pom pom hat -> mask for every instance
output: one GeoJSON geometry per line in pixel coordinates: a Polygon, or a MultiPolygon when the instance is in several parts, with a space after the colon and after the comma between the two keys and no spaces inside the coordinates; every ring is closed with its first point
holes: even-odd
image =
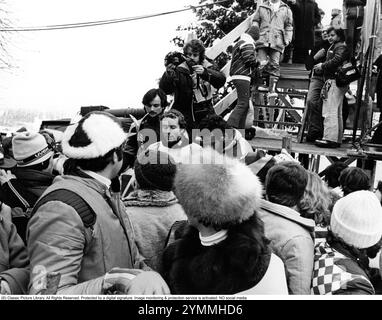
{"type": "Polygon", "coordinates": [[[371,191],[358,191],[352,193],[337,201],[333,209],[330,226],[333,233],[348,244],[360,249],[365,249],[373,246],[378,243],[382,236],[382,208],[376,196],[371,191]]]}
{"type": "Polygon", "coordinates": [[[127,135],[124,131],[118,118],[106,112],[92,112],[84,117],[76,124],[69,126],[64,133],[62,140],[62,148],[63,152],[68,158],[77,159],[94,159],[103,156],[110,151],[121,146],[127,138],[127,135]]]}
{"type": "Polygon", "coordinates": [[[258,210],[262,196],[262,186],[259,180],[246,165],[235,159],[224,156],[211,149],[204,149],[200,151],[200,155],[195,154],[191,164],[178,164],[174,185],[176,194],[187,215],[196,219],[201,223],[207,225],[211,225],[215,227],[224,226],[228,224],[238,224],[249,219],[258,210]],[[202,162],[199,161],[203,158],[202,162]]]}

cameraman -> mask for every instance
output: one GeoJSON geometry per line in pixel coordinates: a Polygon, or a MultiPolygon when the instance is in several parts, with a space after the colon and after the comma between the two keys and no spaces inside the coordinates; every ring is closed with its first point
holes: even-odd
{"type": "Polygon", "coordinates": [[[177,65],[171,62],[166,63],[166,70],[160,81],[159,87],[167,94],[174,94],[174,101],[173,108],[181,112],[185,117],[187,124],[187,130],[190,140],[192,139],[192,129],[198,128],[199,122],[209,114],[214,114],[212,99],[212,87],[219,90],[225,83],[226,79],[225,75],[214,67],[205,57],[205,48],[202,41],[194,39],[184,45],[183,51],[185,56],[184,61],[177,65]]]}

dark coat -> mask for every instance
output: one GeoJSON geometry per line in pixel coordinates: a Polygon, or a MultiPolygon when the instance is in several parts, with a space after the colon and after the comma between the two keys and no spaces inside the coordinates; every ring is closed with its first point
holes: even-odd
{"type": "Polygon", "coordinates": [[[15,168],[13,173],[14,173],[17,179],[12,179],[1,186],[0,199],[14,211],[12,215],[12,220],[16,227],[18,233],[24,242],[26,242],[26,229],[28,221],[28,215],[39,198],[52,183],[54,178],[52,174],[26,168],[15,168]]]}
{"type": "Polygon", "coordinates": [[[3,279],[8,283],[13,294],[26,294],[29,278],[29,262],[26,248],[18,235],[17,235],[15,226],[2,217],[0,215],[0,280],[3,279]]]}
{"type": "Polygon", "coordinates": [[[138,133],[133,135],[129,137],[125,145],[124,153],[129,156],[129,165],[132,166],[134,165],[134,161],[137,155],[139,148],[144,144],[148,142],[149,138],[144,136],[138,132],[145,130],[153,130],[156,135],[156,141],[152,141],[152,143],[160,141],[160,115],[153,117],[146,115],[143,119],[139,120],[140,124],[138,129],[133,123],[130,132],[133,133],[138,133]]]}
{"type": "Polygon", "coordinates": [[[207,61],[204,61],[203,65],[205,68],[205,72],[201,75],[196,76],[198,84],[199,83],[206,86],[207,90],[206,89],[207,98],[204,102],[196,103],[194,100],[194,81],[192,77],[193,74],[186,62],[183,63],[176,67],[175,71],[166,71],[161,78],[159,86],[166,94],[174,94],[174,103],[172,107],[182,113],[185,117],[187,124],[191,125],[197,121],[196,113],[197,113],[201,106],[208,106],[212,109],[212,97],[210,85],[217,89],[221,88],[225,83],[226,79],[225,75],[221,72],[213,65],[207,61]]]}
{"type": "Polygon", "coordinates": [[[52,184],[54,177],[52,174],[26,168],[15,168],[14,173],[17,179],[12,179],[2,185],[2,195],[4,203],[5,203],[12,208],[19,207],[26,211],[34,206],[34,205],[38,199],[48,187],[52,184]]]}
{"type": "Polygon", "coordinates": [[[345,43],[343,42],[337,42],[330,47],[327,52],[327,56],[326,60],[322,65],[322,71],[323,69],[325,79],[334,79],[335,77],[335,73],[337,72],[338,68],[342,66],[344,62],[348,61],[349,59],[349,51],[345,43]]]}
{"type": "Polygon", "coordinates": [[[314,30],[315,26],[319,23],[321,18],[318,6],[316,2],[312,0],[297,0],[295,4],[289,4],[293,12],[294,18],[294,27],[295,35],[294,46],[300,48],[313,49],[314,45],[314,30]]]}
{"type": "Polygon", "coordinates": [[[244,291],[256,285],[263,277],[267,271],[270,262],[271,252],[267,244],[260,255],[256,254],[259,252],[259,240],[252,239],[245,234],[240,232],[229,232],[227,239],[216,245],[209,247],[203,247],[200,242],[198,229],[192,227],[187,227],[182,237],[167,247],[164,253],[163,266],[167,272],[163,275],[173,294],[232,294],[244,291]]]}

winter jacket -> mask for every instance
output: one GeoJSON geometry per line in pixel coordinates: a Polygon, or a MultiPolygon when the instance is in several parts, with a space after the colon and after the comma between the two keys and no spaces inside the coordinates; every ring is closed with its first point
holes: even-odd
{"type": "Polygon", "coordinates": [[[18,233],[24,242],[26,242],[26,227],[28,220],[29,214],[38,199],[48,187],[52,184],[54,177],[51,173],[24,168],[15,168],[13,172],[17,179],[12,179],[5,183],[1,187],[1,195],[2,201],[13,209],[13,212],[18,212],[18,214],[13,214],[13,223],[15,224],[18,233]]]}
{"type": "Polygon", "coordinates": [[[237,227],[234,232],[229,232],[227,239],[215,245],[208,247],[202,246],[199,237],[199,232],[196,228],[188,226],[181,237],[166,248],[164,255],[163,264],[165,272],[163,276],[173,294],[256,294],[286,294],[286,285],[282,283],[284,272],[282,264],[273,257],[270,249],[267,245],[264,251],[258,256],[256,252],[257,241],[244,234],[237,227]]]}
{"type": "Polygon", "coordinates": [[[349,60],[349,51],[345,43],[343,42],[338,42],[336,43],[331,45],[327,52],[327,55],[326,60],[322,65],[322,69],[324,73],[324,76],[326,80],[331,79],[335,79],[335,73],[337,72],[338,68],[342,66],[345,62],[349,60]]]}
{"type": "Polygon", "coordinates": [[[289,6],[283,2],[281,2],[279,10],[277,12],[273,12],[269,1],[265,1],[264,3],[259,5],[258,9],[254,15],[253,22],[258,24],[260,28],[260,37],[256,44],[256,48],[267,48],[269,47],[282,53],[286,47],[290,44],[293,38],[293,17],[292,12],[289,6]]]}
{"type": "Polygon", "coordinates": [[[339,244],[334,244],[330,245],[325,241],[316,246],[314,258],[314,268],[312,282],[312,294],[327,295],[327,294],[340,295],[370,295],[375,294],[374,288],[369,278],[367,267],[363,267],[360,263],[357,262],[357,258],[353,257],[349,251],[339,244]]]}
{"type": "Polygon", "coordinates": [[[174,94],[174,102],[172,107],[182,113],[185,117],[187,124],[190,125],[196,121],[196,114],[201,108],[205,108],[207,106],[212,107],[212,87],[219,90],[225,83],[226,79],[225,75],[209,62],[206,59],[202,64],[206,71],[201,75],[196,75],[186,62],[183,63],[176,67],[176,69],[172,71],[166,71],[163,75],[158,86],[167,94],[174,94]]]}
{"type": "Polygon", "coordinates": [[[86,228],[79,215],[72,206],[59,201],[51,201],[40,206],[30,220],[28,226],[28,250],[32,271],[30,283],[30,294],[38,294],[42,291],[41,278],[48,272],[57,272],[61,274],[61,278],[58,288],[58,294],[102,294],[102,288],[104,275],[115,267],[130,269],[143,269],[147,268],[135,244],[131,223],[128,216],[124,212],[124,208],[118,194],[112,194],[106,186],[79,170],[77,175],[69,175],[56,178],[53,185],[47,189],[43,196],[55,190],[62,189],[67,189],[77,194],[84,199],[96,215],[96,221],[93,227],[86,228]]]}
{"type": "Polygon", "coordinates": [[[52,174],[45,172],[23,168],[15,168],[13,172],[17,179],[11,179],[1,187],[5,203],[12,208],[19,207],[26,211],[32,208],[37,200],[52,183],[54,178],[52,174]]]}
{"type": "Polygon", "coordinates": [[[297,0],[296,4],[289,4],[289,5],[294,13],[293,20],[294,18],[294,24],[295,38],[294,43],[295,47],[302,48],[312,49],[314,46],[314,27],[320,22],[321,18],[318,6],[316,2],[312,0],[297,0]]]}
{"type": "Polygon", "coordinates": [[[265,235],[271,242],[271,246],[275,254],[281,258],[284,262],[288,285],[289,293],[291,294],[310,295],[311,278],[313,267],[314,245],[314,228],[315,224],[314,220],[302,218],[298,212],[290,208],[263,200],[261,206],[259,213],[259,217],[263,220],[265,229],[265,235]]]}
{"type": "Polygon", "coordinates": [[[5,280],[9,285],[12,294],[26,294],[29,280],[29,263],[27,251],[21,239],[18,235],[15,227],[11,222],[0,216],[0,281],[5,280]]]}
{"type": "Polygon", "coordinates": [[[253,71],[256,66],[256,50],[255,43],[252,37],[248,34],[244,33],[240,38],[238,42],[234,45],[233,49],[231,65],[230,70],[230,75],[233,81],[236,79],[241,80],[246,80],[250,81],[251,77],[253,71]]]}
{"type": "Polygon", "coordinates": [[[174,222],[187,219],[183,209],[179,203],[173,192],[168,192],[157,190],[138,190],[131,193],[124,201],[126,208],[126,212],[130,219],[133,226],[136,244],[140,252],[145,258],[146,264],[154,270],[160,271],[162,263],[162,256],[168,234],[174,222]]]}

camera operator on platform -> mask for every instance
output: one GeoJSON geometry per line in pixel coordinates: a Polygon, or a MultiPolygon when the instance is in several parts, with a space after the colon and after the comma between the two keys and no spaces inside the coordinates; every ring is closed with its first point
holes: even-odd
{"type": "Polygon", "coordinates": [[[192,139],[191,130],[197,128],[200,121],[209,114],[214,113],[212,98],[212,87],[219,89],[225,84],[226,78],[205,56],[205,48],[202,41],[195,39],[185,44],[183,49],[184,55],[181,60],[177,59],[165,59],[166,70],[160,81],[159,87],[167,94],[174,94],[174,102],[172,107],[178,110],[184,115],[187,123],[187,131],[190,136],[190,140],[192,139]]]}

